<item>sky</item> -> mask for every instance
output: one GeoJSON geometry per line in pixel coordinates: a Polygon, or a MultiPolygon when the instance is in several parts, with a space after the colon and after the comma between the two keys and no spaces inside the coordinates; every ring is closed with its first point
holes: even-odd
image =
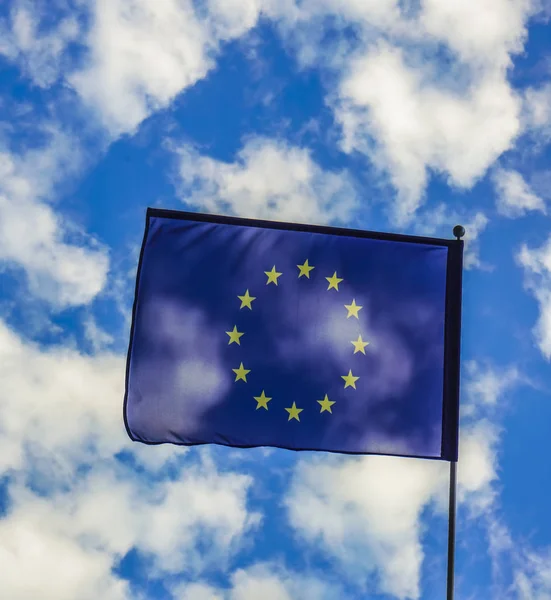
{"type": "Polygon", "coordinates": [[[551,600],[551,470],[548,447],[551,429],[551,231],[549,217],[551,190],[551,4],[546,0],[37,0],[5,0],[0,7],[0,597],[11,600],[226,600],[443,599],[446,573],[448,465],[444,462],[384,457],[354,457],[264,449],[152,447],[130,442],[122,422],[125,364],[138,255],[148,206],[452,238],[454,224],[466,227],[463,305],[461,411],[458,486],[456,582],[457,599],[551,600]]]}

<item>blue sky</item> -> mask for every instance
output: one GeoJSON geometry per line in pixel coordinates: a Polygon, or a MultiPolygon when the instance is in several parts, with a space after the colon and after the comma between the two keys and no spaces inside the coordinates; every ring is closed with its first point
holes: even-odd
{"type": "Polygon", "coordinates": [[[147,206],[193,210],[450,237],[455,223],[466,227],[457,557],[457,598],[551,599],[551,522],[548,516],[551,470],[547,452],[551,419],[551,237],[549,221],[551,194],[551,6],[547,0],[439,0],[379,2],[351,0],[84,0],[12,1],[0,5],[0,555],[0,596],[12,600],[164,599],[187,600],[441,599],[445,588],[447,464],[382,457],[353,458],[257,449],[147,447],[129,442],[122,421],[124,372],[135,272],[147,206]]]}

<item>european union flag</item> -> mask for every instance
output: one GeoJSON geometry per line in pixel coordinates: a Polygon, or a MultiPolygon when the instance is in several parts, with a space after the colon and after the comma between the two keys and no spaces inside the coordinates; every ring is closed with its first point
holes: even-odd
{"type": "Polygon", "coordinates": [[[460,299],[462,242],[150,209],[139,262],[127,370],[124,416],[129,437],[140,442],[190,445],[212,443],[238,447],[270,446],[290,449],[369,454],[381,454],[457,460],[460,299]]]}

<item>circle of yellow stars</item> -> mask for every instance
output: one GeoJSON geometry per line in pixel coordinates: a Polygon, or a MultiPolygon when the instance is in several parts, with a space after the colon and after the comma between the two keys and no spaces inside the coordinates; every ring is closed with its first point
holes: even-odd
{"type": "MultiPolygon", "coordinates": [[[[240,302],[239,310],[246,309],[253,311],[253,303],[257,298],[251,295],[249,289],[245,289],[244,294],[236,296],[240,302]]],[[[325,277],[328,283],[327,291],[341,292],[338,285],[344,282],[344,278],[339,277],[336,270],[331,276],[325,277]]],[[[279,286],[279,278],[283,276],[282,272],[277,271],[276,264],[271,269],[264,272],[267,279],[265,284],[279,286]]],[[[353,318],[359,320],[359,313],[363,307],[357,304],[354,297],[350,304],[343,304],[347,312],[346,319],[353,318]]],[[[268,405],[272,398],[267,396],[264,388],[258,396],[253,396],[257,409],[270,410],[268,405]]],[[[225,332],[229,338],[228,345],[241,345],[241,338],[246,334],[237,330],[237,325],[234,325],[233,329],[225,332]]],[[[303,264],[297,265],[299,278],[311,279],[311,273],[316,267],[310,264],[307,258],[303,264]]],[[[232,369],[235,375],[235,383],[242,381],[247,383],[247,375],[251,373],[251,369],[246,369],[242,361],[238,367],[232,369]]],[[[320,413],[326,412],[333,414],[332,408],[337,402],[329,399],[328,394],[325,394],[324,398],[316,401],[320,406],[320,413]]],[[[360,377],[354,375],[350,368],[348,374],[340,376],[344,381],[344,389],[348,388],[357,389],[356,384],[360,377]]],[[[294,401],[291,406],[284,409],[288,414],[288,421],[296,420],[300,423],[300,414],[305,409],[297,407],[294,401]]],[[[364,341],[360,333],[357,339],[350,342],[354,347],[354,355],[358,353],[366,354],[365,348],[369,345],[369,341],[364,341]]]]}

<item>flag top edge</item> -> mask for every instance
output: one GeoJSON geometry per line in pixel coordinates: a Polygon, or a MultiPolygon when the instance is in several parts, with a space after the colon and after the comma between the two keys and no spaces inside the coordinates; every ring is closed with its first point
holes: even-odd
{"type": "Polygon", "coordinates": [[[147,207],[146,221],[153,217],[180,220],[215,223],[230,225],[237,225],[278,230],[285,230],[314,233],[329,235],[345,236],[372,239],[384,241],[412,243],[430,245],[450,248],[457,244],[457,240],[451,239],[374,231],[332,226],[259,219],[214,214],[147,207]]]}

